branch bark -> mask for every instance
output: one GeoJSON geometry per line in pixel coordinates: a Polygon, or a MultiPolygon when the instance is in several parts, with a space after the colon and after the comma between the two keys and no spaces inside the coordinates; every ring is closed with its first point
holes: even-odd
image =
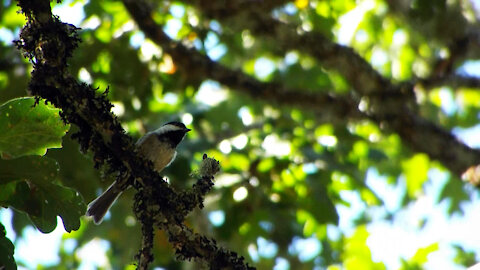
{"type": "MultiPolygon", "coordinates": [[[[103,95],[97,95],[95,89],[88,85],[79,82],[67,71],[67,60],[80,41],[77,35],[77,27],[63,23],[51,13],[49,0],[19,0],[19,4],[28,20],[20,35],[20,40],[16,42],[17,47],[28,57],[33,65],[32,78],[29,84],[29,91],[38,98],[43,98],[62,110],[61,115],[64,121],[78,126],[79,130],[74,136],[79,142],[83,151],[89,150],[93,152],[96,167],[108,165],[110,172],[120,175],[119,179],[124,179],[123,186],[133,185],[138,191],[135,211],[141,220],[143,236],[142,247],[139,253],[139,269],[146,269],[152,259],[151,251],[154,221],[163,218],[168,221],[162,228],[167,229],[171,239],[181,239],[173,244],[187,250],[208,249],[209,259],[215,256],[215,261],[210,262],[216,267],[218,261],[222,261],[221,268],[253,269],[233,252],[226,252],[212,240],[205,241],[201,247],[189,240],[181,241],[190,230],[182,223],[189,212],[198,206],[202,207],[203,199],[213,184],[211,180],[199,182],[192,190],[178,194],[152,169],[152,165],[136,153],[132,139],[126,135],[119,122],[110,110],[112,106],[106,97],[107,89],[103,95]]],[[[192,258],[177,250],[177,254],[184,255],[180,258],[192,258]]],[[[208,239],[203,236],[195,235],[195,238],[208,239]]],[[[196,259],[205,259],[197,256],[196,259]]]]}

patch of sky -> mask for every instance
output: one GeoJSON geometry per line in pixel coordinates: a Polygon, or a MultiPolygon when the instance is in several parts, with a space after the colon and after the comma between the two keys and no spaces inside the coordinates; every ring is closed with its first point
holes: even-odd
{"type": "Polygon", "coordinates": [[[213,211],[208,214],[208,217],[213,226],[217,227],[223,225],[223,224],[225,220],[225,212],[221,210],[216,210],[218,211],[213,211]]]}
{"type": "Polygon", "coordinates": [[[75,239],[71,238],[69,239],[65,239],[62,244],[63,244],[63,249],[64,249],[66,253],[70,254],[74,251],[78,244],[78,241],[75,239]]]}
{"type": "Polygon", "coordinates": [[[193,115],[189,113],[184,113],[186,114],[183,114],[181,118],[183,124],[188,125],[192,124],[193,120],[193,115]]]}
{"type": "Polygon", "coordinates": [[[337,39],[340,44],[345,45],[350,44],[353,37],[358,26],[367,12],[375,8],[376,4],[374,0],[368,0],[366,1],[361,1],[359,5],[358,5],[353,9],[343,15],[339,19],[339,28],[336,32],[337,39]]]}
{"type": "Polygon", "coordinates": [[[381,176],[375,168],[368,168],[366,178],[366,183],[369,188],[373,190],[378,197],[383,201],[385,209],[389,212],[394,212],[398,210],[401,206],[402,198],[406,191],[405,186],[398,183],[395,185],[387,183],[387,177],[381,176]]]}
{"type": "Polygon", "coordinates": [[[209,32],[206,37],[204,43],[204,45],[207,51],[212,49],[213,48],[218,45],[219,41],[218,37],[215,33],[211,32],[209,32]]]}
{"type": "Polygon", "coordinates": [[[447,88],[441,88],[439,91],[439,96],[441,103],[441,108],[443,112],[447,115],[451,116],[452,115],[457,111],[458,107],[455,102],[451,89],[447,88]]]}
{"type": "Polygon", "coordinates": [[[284,59],[284,63],[287,65],[292,65],[298,62],[299,58],[299,57],[298,53],[294,52],[288,52],[285,57],[284,59]]]}
{"type": "Polygon", "coordinates": [[[185,8],[181,5],[176,4],[172,4],[170,7],[170,12],[172,15],[173,16],[177,18],[182,18],[184,16],[185,12],[185,8]]]}
{"type": "Polygon", "coordinates": [[[480,61],[478,60],[474,60],[476,61],[466,61],[463,65],[458,68],[457,72],[462,75],[466,75],[471,76],[480,77],[480,61]]]}
{"type": "Polygon", "coordinates": [[[257,238],[258,253],[260,257],[268,258],[272,258],[275,257],[278,251],[278,247],[276,243],[273,242],[262,237],[257,238]]]}
{"type": "Polygon", "coordinates": [[[332,240],[333,241],[338,241],[342,237],[342,233],[338,226],[333,225],[329,224],[327,226],[327,233],[328,239],[332,240]]]}
{"type": "Polygon", "coordinates": [[[339,227],[341,231],[348,235],[355,230],[355,226],[354,221],[366,210],[366,206],[362,199],[357,191],[347,190],[342,190],[339,194],[341,198],[347,204],[337,204],[336,207],[339,217],[339,227]]]}
{"type": "Polygon", "coordinates": [[[388,60],[388,56],[386,52],[382,49],[377,47],[374,47],[372,51],[371,62],[373,66],[378,68],[381,67],[386,64],[388,60]]]}
{"type": "Polygon", "coordinates": [[[200,39],[195,39],[193,42],[193,46],[196,48],[194,49],[201,50],[203,49],[203,45],[200,39]]]}
{"type": "Polygon", "coordinates": [[[286,14],[290,15],[293,15],[298,12],[298,10],[294,3],[290,3],[286,4],[283,8],[283,10],[286,14]]]}
{"type": "Polygon", "coordinates": [[[240,117],[244,125],[247,126],[253,123],[253,115],[248,108],[244,106],[240,108],[237,114],[238,117],[240,117]]]}
{"type": "Polygon", "coordinates": [[[277,134],[272,134],[267,136],[264,140],[262,144],[262,148],[264,149],[267,156],[276,156],[280,157],[288,155],[291,151],[291,149],[290,142],[285,140],[280,139],[277,134]]]}
{"type": "Polygon", "coordinates": [[[259,226],[267,232],[272,232],[272,231],[274,227],[272,223],[268,221],[260,221],[259,224],[259,226]]]}
{"type": "MultiPolygon", "coordinates": [[[[436,169],[431,169],[428,173],[429,180],[423,187],[423,194],[403,208],[396,212],[393,220],[377,220],[368,225],[369,236],[366,243],[370,248],[373,260],[384,262],[388,269],[398,269],[401,265],[401,258],[406,259],[413,257],[418,249],[435,243],[439,243],[439,249],[430,254],[424,269],[463,269],[453,265],[455,254],[450,244],[457,242],[462,243],[472,236],[468,236],[475,226],[479,226],[480,220],[473,223],[464,222],[466,217],[455,216],[451,217],[447,216],[448,201],[438,202],[440,192],[448,181],[449,173],[436,169]]],[[[388,187],[383,193],[381,184],[376,183],[374,189],[380,195],[397,197],[402,196],[388,187]]],[[[469,241],[474,247],[480,238],[475,236],[473,240],[469,241]]],[[[371,178],[376,178],[375,172],[370,172],[371,178]]],[[[373,186],[371,179],[368,184],[373,186]]],[[[479,211],[472,209],[468,211],[479,211]]],[[[474,203],[469,203],[470,207],[474,203]]],[[[480,209],[480,205],[475,207],[480,209]]]]}
{"type": "Polygon", "coordinates": [[[173,18],[171,19],[169,19],[166,23],[163,30],[165,31],[165,32],[170,38],[175,39],[177,36],[179,31],[182,27],[182,23],[179,19],[173,18]]]}
{"type": "Polygon", "coordinates": [[[6,237],[13,242],[16,238],[16,234],[13,228],[12,223],[13,214],[12,210],[8,209],[1,209],[0,212],[0,223],[5,227],[6,233],[6,237]]]}
{"type": "Polygon", "coordinates": [[[35,228],[31,226],[25,228],[22,233],[22,237],[16,242],[15,253],[15,257],[20,263],[24,264],[27,269],[34,269],[41,265],[46,267],[54,265],[59,263],[60,259],[58,252],[61,243],[62,235],[66,233],[62,225],[62,221],[60,217],[57,217],[57,226],[55,230],[47,235],[40,232],[35,228]]]}
{"type": "Polygon", "coordinates": [[[222,140],[224,141],[220,142],[219,146],[218,146],[220,151],[225,154],[229,154],[232,150],[232,146],[230,142],[227,140],[222,140]]]}
{"type": "Polygon", "coordinates": [[[264,79],[268,77],[275,69],[275,63],[271,60],[262,56],[255,61],[254,68],[255,75],[262,79],[264,79]]]}
{"type": "Polygon", "coordinates": [[[219,59],[225,54],[227,50],[225,45],[219,43],[219,40],[217,36],[214,32],[209,32],[205,40],[204,45],[207,52],[207,54],[211,59],[215,61],[219,59]]]}
{"type": "Polygon", "coordinates": [[[76,256],[80,259],[81,263],[78,269],[80,270],[95,269],[103,268],[104,269],[110,269],[111,267],[108,259],[105,253],[110,249],[110,245],[108,241],[95,238],[84,245],[76,252],[76,256]]]}
{"type": "Polygon", "coordinates": [[[95,15],[92,15],[86,20],[82,22],[81,27],[81,28],[86,29],[92,29],[92,30],[97,28],[97,27],[101,25],[101,21],[99,17],[95,15]]]}
{"type": "Polygon", "coordinates": [[[177,104],[178,100],[179,99],[177,94],[173,93],[166,93],[163,97],[163,101],[167,103],[168,104],[173,105],[177,104]]]}
{"type": "Polygon", "coordinates": [[[243,200],[247,198],[248,196],[248,190],[247,188],[242,186],[236,189],[233,194],[233,199],[238,202],[243,200]]]}
{"type": "Polygon", "coordinates": [[[1,27],[0,30],[0,41],[4,44],[8,46],[10,46],[12,43],[15,37],[14,33],[10,30],[4,27],[1,27]]]}
{"type": "Polygon", "coordinates": [[[213,19],[210,23],[210,29],[213,31],[220,33],[222,32],[222,29],[221,24],[214,20],[213,19]]]}
{"type": "Polygon", "coordinates": [[[197,93],[196,92],[195,98],[197,101],[210,106],[214,106],[222,102],[227,99],[227,94],[226,90],[221,87],[219,83],[211,80],[207,80],[203,82],[202,82],[197,93]]]}
{"type": "Polygon", "coordinates": [[[363,43],[367,41],[368,41],[368,34],[365,30],[361,29],[359,29],[355,34],[355,38],[356,42],[363,43]]]}
{"type": "Polygon", "coordinates": [[[405,30],[401,29],[399,29],[395,31],[393,35],[393,40],[392,40],[393,45],[400,46],[401,46],[408,42],[408,36],[405,30]]]}
{"type": "Polygon", "coordinates": [[[302,167],[303,171],[308,174],[313,174],[317,172],[318,172],[318,168],[315,163],[311,162],[309,163],[304,163],[302,167]]]}
{"type": "Polygon", "coordinates": [[[469,146],[473,148],[480,148],[480,124],[467,128],[461,128],[457,127],[452,130],[453,134],[459,138],[462,141],[469,146]]]}
{"type": "Polygon", "coordinates": [[[247,249],[248,249],[248,251],[249,255],[253,262],[258,262],[260,258],[259,257],[258,249],[254,244],[250,244],[247,249]]]}
{"type": "Polygon", "coordinates": [[[130,36],[130,42],[129,40],[130,45],[134,48],[138,48],[144,43],[145,39],[145,35],[143,32],[137,31],[139,32],[136,32],[130,36]]]}
{"type": "Polygon", "coordinates": [[[303,262],[308,261],[318,256],[322,249],[321,244],[317,238],[313,237],[304,239],[305,238],[301,238],[295,237],[297,238],[294,238],[291,244],[288,249],[290,254],[297,255],[298,255],[299,260],[303,262]]]}
{"type": "Polygon", "coordinates": [[[289,261],[284,258],[280,257],[277,257],[275,260],[275,264],[273,268],[275,270],[286,270],[290,269],[290,266],[289,261]]]}
{"type": "Polygon", "coordinates": [[[60,19],[64,22],[66,22],[75,25],[80,25],[80,24],[85,17],[85,13],[83,9],[85,3],[79,1],[72,5],[73,1],[69,0],[70,1],[63,1],[61,4],[55,5],[52,11],[53,14],[59,16],[60,19]]]}

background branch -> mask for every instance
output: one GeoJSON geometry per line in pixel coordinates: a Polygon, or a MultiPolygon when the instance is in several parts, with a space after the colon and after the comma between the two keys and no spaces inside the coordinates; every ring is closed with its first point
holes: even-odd
{"type": "MultiPolygon", "coordinates": [[[[471,166],[477,164],[480,159],[480,151],[469,147],[459,141],[449,132],[416,114],[416,103],[413,91],[413,84],[408,83],[395,85],[375,71],[372,66],[350,48],[336,44],[319,33],[309,32],[298,34],[296,26],[286,24],[248,8],[249,3],[241,1],[233,7],[238,8],[238,13],[232,11],[232,14],[241,14],[242,26],[248,27],[254,33],[264,38],[274,38],[280,49],[285,53],[289,50],[301,50],[314,56],[321,64],[342,74],[363,98],[367,105],[363,112],[357,111],[356,103],[344,97],[339,98],[320,93],[310,93],[298,89],[287,90],[277,83],[260,83],[242,73],[232,71],[198,52],[170,39],[154,21],[145,1],[122,0],[126,7],[142,31],[172,56],[176,63],[192,77],[206,76],[228,86],[233,90],[241,89],[253,96],[262,98],[285,105],[307,107],[322,114],[347,117],[352,115],[373,119],[382,127],[398,133],[406,144],[416,151],[426,153],[432,158],[440,161],[453,172],[459,176],[471,166]],[[243,16],[248,16],[248,20],[243,16]]],[[[194,5],[208,16],[212,17],[219,14],[221,3],[207,5],[201,1],[185,1],[194,5]]],[[[235,18],[228,17],[231,25],[235,25],[235,18]]]]}
{"type": "Polygon", "coordinates": [[[428,89],[444,86],[450,87],[454,89],[461,88],[480,88],[480,78],[476,77],[468,76],[458,75],[452,74],[454,75],[438,76],[434,76],[426,78],[421,78],[416,81],[424,87],[428,89]]]}

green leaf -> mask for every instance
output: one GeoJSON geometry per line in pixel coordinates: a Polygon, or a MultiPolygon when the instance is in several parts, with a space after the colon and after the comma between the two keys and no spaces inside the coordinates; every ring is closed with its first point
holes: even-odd
{"type": "Polygon", "coordinates": [[[415,197],[420,192],[424,182],[427,180],[427,176],[429,168],[429,159],[427,155],[423,154],[416,154],[410,159],[406,161],[402,162],[402,167],[406,178],[407,186],[407,192],[410,197],[415,197]]]}
{"type": "Polygon", "coordinates": [[[0,154],[10,158],[14,158],[26,155],[44,155],[48,148],[61,148],[62,138],[68,130],[69,126],[64,124],[60,118],[58,109],[41,102],[34,107],[35,99],[30,97],[14,99],[9,101],[0,106],[0,154]]]}
{"type": "Polygon", "coordinates": [[[284,80],[286,85],[293,88],[295,87],[310,90],[318,90],[331,88],[331,83],[330,79],[323,69],[317,66],[312,67],[307,69],[304,68],[298,63],[291,65],[283,72],[278,77],[284,80]]]}
{"type": "Polygon", "coordinates": [[[411,259],[411,261],[419,265],[422,265],[426,263],[427,261],[427,256],[431,253],[438,250],[438,243],[434,243],[426,247],[418,249],[414,256],[411,259]]]}
{"type": "Polygon", "coordinates": [[[464,184],[461,180],[456,177],[450,177],[447,182],[444,186],[440,193],[438,201],[441,202],[446,199],[450,202],[449,206],[447,210],[449,215],[451,215],[456,212],[463,214],[463,210],[460,206],[461,202],[465,201],[469,201],[470,199],[469,195],[465,192],[464,188],[464,184]]]}
{"type": "Polygon", "coordinates": [[[474,251],[469,251],[465,248],[460,245],[456,244],[455,244],[451,247],[455,250],[456,254],[454,260],[456,263],[464,266],[467,267],[471,266],[477,263],[476,257],[474,251]]]}
{"type": "Polygon", "coordinates": [[[373,161],[376,162],[380,162],[386,160],[388,160],[388,156],[382,151],[377,149],[370,148],[368,152],[368,158],[373,161]]]}
{"type": "Polygon", "coordinates": [[[80,224],[80,218],[85,213],[86,207],[80,194],[70,188],[65,187],[54,182],[58,172],[58,165],[56,161],[50,158],[34,156],[29,156],[11,160],[0,160],[0,205],[13,207],[18,210],[27,213],[29,217],[37,228],[42,232],[47,233],[53,231],[57,224],[56,216],[61,216],[66,232],[79,229],[80,224]]]}
{"type": "Polygon", "coordinates": [[[34,183],[39,183],[43,181],[48,181],[53,178],[57,175],[59,169],[58,165],[56,161],[52,159],[44,157],[32,156],[28,156],[10,160],[0,160],[0,184],[6,184],[13,181],[24,180],[28,180],[34,183]]]}
{"type": "Polygon", "coordinates": [[[344,269],[373,269],[380,270],[387,269],[383,263],[375,262],[372,259],[371,251],[370,250],[366,243],[369,236],[369,233],[366,226],[362,225],[357,227],[355,233],[350,237],[345,240],[343,257],[344,269]]]}
{"type": "Polygon", "coordinates": [[[303,199],[299,202],[302,208],[307,209],[315,218],[318,223],[322,224],[326,223],[330,223],[338,225],[339,217],[337,212],[335,206],[331,200],[328,195],[327,190],[323,183],[326,182],[322,179],[317,179],[307,178],[310,188],[307,198],[303,199]]]}
{"type": "Polygon", "coordinates": [[[6,239],[6,234],[5,227],[0,222],[0,268],[6,270],[12,270],[17,269],[17,267],[13,256],[14,252],[14,246],[12,242],[7,238],[6,239]]]}

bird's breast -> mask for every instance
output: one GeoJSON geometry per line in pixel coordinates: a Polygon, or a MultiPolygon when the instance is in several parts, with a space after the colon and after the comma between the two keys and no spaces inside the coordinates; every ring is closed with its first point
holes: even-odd
{"type": "Polygon", "coordinates": [[[156,171],[160,172],[173,161],[176,155],[176,149],[172,148],[170,144],[159,140],[154,136],[147,136],[137,142],[137,148],[140,154],[152,162],[156,171]]]}

